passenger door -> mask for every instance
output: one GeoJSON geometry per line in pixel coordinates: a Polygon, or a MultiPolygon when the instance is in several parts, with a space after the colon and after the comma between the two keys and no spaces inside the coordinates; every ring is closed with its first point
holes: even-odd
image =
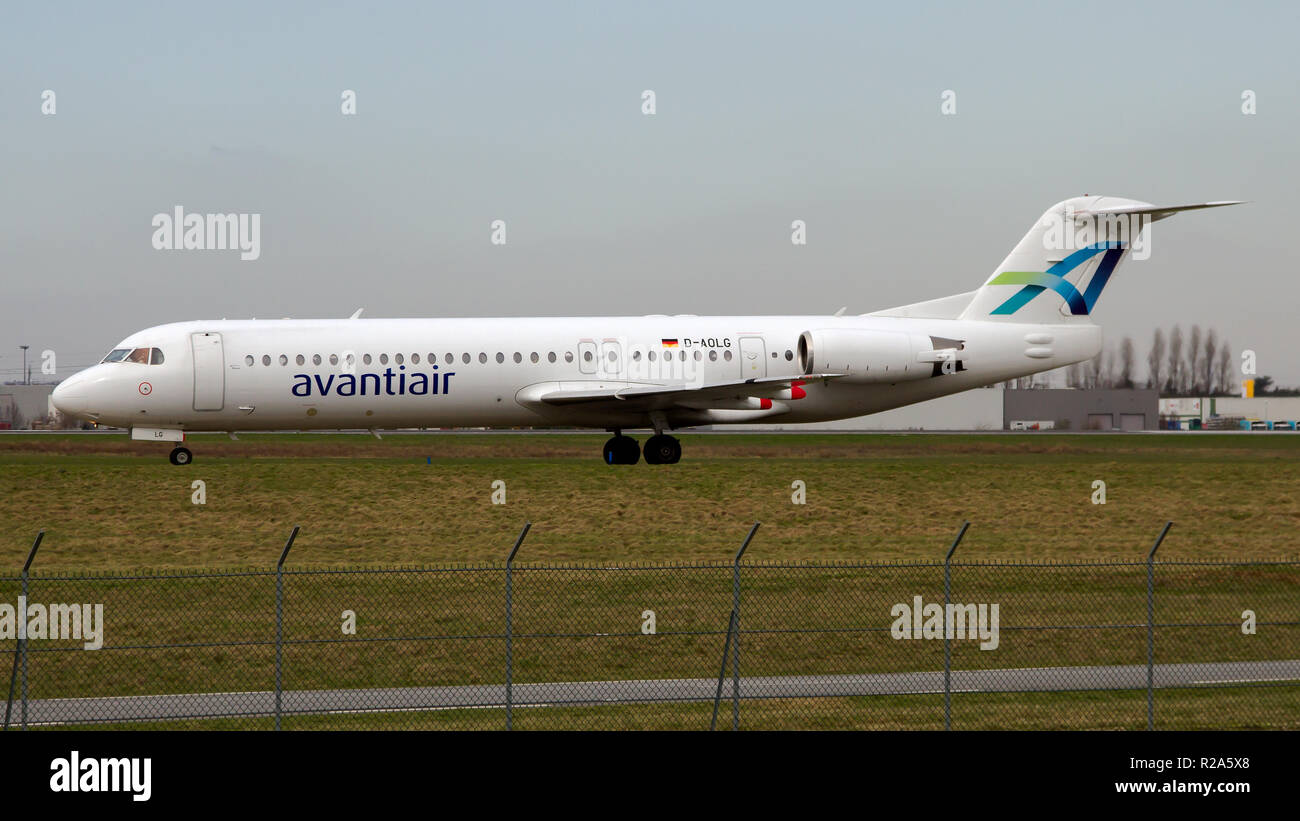
{"type": "Polygon", "coordinates": [[[224,406],[224,375],[225,369],[222,339],[220,333],[192,333],[191,338],[193,357],[193,370],[194,384],[193,409],[197,411],[221,411],[224,406]]]}

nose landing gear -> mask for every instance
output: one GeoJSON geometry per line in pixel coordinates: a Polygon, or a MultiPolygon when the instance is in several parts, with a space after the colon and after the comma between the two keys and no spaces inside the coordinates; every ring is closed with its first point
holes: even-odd
{"type": "Polygon", "coordinates": [[[172,450],[169,456],[170,463],[174,465],[188,465],[192,460],[192,452],[186,448],[178,446],[172,450]]]}

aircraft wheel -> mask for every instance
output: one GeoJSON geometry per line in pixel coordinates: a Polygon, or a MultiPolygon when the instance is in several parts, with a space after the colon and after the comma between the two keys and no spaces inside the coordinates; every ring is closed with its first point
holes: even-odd
{"type": "Polygon", "coordinates": [[[640,457],[640,449],[636,441],[630,437],[624,436],[620,434],[613,437],[606,442],[603,448],[603,457],[606,464],[636,464],[640,457]]]}
{"type": "Polygon", "coordinates": [[[650,437],[646,442],[644,448],[644,456],[648,464],[675,464],[681,459],[681,446],[679,440],[671,436],[660,434],[650,437]]]}
{"type": "Polygon", "coordinates": [[[177,447],[170,452],[169,459],[170,463],[174,465],[186,465],[191,463],[193,457],[191,451],[183,447],[177,447]]]}

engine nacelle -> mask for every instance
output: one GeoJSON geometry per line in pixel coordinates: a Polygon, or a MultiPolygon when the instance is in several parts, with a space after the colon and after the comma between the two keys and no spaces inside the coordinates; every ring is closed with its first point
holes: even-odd
{"type": "Polygon", "coordinates": [[[837,381],[848,383],[893,383],[932,377],[935,369],[933,362],[934,344],[929,336],[897,331],[842,329],[822,329],[802,332],[798,344],[798,357],[804,373],[843,373],[848,375],[837,381]]]}

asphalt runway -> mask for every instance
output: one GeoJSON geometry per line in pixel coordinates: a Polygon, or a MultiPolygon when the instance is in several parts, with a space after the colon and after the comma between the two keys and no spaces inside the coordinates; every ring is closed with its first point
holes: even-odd
{"type": "MultiPolygon", "coordinates": [[[[26,722],[32,726],[71,724],[274,716],[274,691],[212,693],[47,699],[28,701],[26,722]]],[[[475,708],[503,708],[507,700],[505,684],[366,689],[286,690],[280,695],[283,715],[420,711],[475,708]]],[[[511,703],[520,708],[585,705],[713,701],[718,685],[716,678],[520,683],[512,686],[511,703]]],[[[1129,665],[952,671],[951,690],[955,693],[1046,692],[1144,689],[1147,684],[1147,666],[1129,665]]],[[[757,699],[935,694],[944,692],[943,671],[906,673],[759,677],[741,677],[739,691],[743,699],[757,699]]],[[[1154,686],[1160,688],[1300,682],[1300,660],[1219,663],[1165,664],[1154,666],[1154,686]]],[[[728,677],[722,686],[722,699],[731,699],[732,678],[728,677]]],[[[20,722],[20,705],[15,701],[11,723],[20,722]]]]}

